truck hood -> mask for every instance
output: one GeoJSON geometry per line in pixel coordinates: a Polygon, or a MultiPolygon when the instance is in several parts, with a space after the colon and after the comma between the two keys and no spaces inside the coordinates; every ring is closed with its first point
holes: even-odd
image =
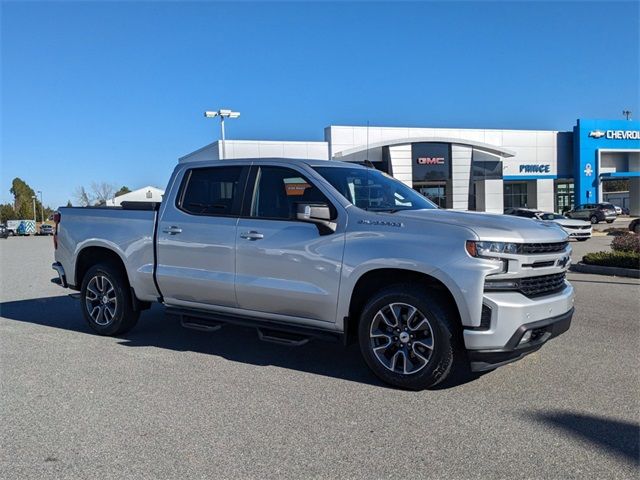
{"type": "Polygon", "coordinates": [[[431,223],[440,223],[464,227],[473,231],[480,240],[524,243],[529,242],[535,243],[556,242],[564,241],[568,238],[567,234],[558,224],[507,215],[492,214],[481,212],[467,212],[438,209],[431,210],[401,210],[389,215],[396,219],[419,220],[431,223]]]}

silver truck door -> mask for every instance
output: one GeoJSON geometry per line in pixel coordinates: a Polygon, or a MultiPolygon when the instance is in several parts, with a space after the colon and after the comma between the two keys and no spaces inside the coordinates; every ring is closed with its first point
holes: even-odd
{"type": "Polygon", "coordinates": [[[320,232],[317,225],[296,220],[297,203],[328,203],[337,216],[337,211],[320,189],[296,169],[280,166],[254,166],[248,182],[244,203],[243,217],[238,221],[236,257],[236,293],[239,307],[243,309],[331,322],[335,320],[345,234],[343,228],[339,225],[336,232],[320,232]]]}
{"type": "Polygon", "coordinates": [[[156,279],[165,301],[169,305],[200,306],[221,305],[231,307],[237,307],[234,284],[236,228],[242,200],[242,193],[250,166],[224,166],[191,168],[185,171],[179,189],[168,198],[158,226],[157,267],[156,279]]]}

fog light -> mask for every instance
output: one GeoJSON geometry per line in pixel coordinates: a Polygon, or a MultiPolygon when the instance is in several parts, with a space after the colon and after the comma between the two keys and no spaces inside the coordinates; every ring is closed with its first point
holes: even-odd
{"type": "Polygon", "coordinates": [[[527,330],[522,337],[519,343],[520,344],[524,344],[529,342],[531,338],[532,332],[529,330],[527,330]]]}

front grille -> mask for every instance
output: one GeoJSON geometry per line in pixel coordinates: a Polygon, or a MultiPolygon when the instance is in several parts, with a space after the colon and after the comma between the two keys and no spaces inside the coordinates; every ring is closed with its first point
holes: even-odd
{"type": "Polygon", "coordinates": [[[564,289],[565,272],[555,274],[524,278],[519,280],[519,290],[525,295],[529,297],[533,297],[550,294],[558,291],[564,289]]]}
{"type": "Polygon", "coordinates": [[[561,252],[565,250],[569,242],[565,241],[564,242],[546,243],[529,243],[521,244],[519,253],[528,254],[550,253],[561,252]]]}

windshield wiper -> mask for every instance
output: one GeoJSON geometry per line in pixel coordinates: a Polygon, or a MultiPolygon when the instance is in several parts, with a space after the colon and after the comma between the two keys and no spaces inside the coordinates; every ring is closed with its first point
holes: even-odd
{"type": "Polygon", "coordinates": [[[369,211],[378,212],[395,213],[401,210],[407,210],[407,208],[390,208],[392,207],[386,208],[377,208],[373,207],[375,208],[369,208],[365,210],[369,211]]]}

